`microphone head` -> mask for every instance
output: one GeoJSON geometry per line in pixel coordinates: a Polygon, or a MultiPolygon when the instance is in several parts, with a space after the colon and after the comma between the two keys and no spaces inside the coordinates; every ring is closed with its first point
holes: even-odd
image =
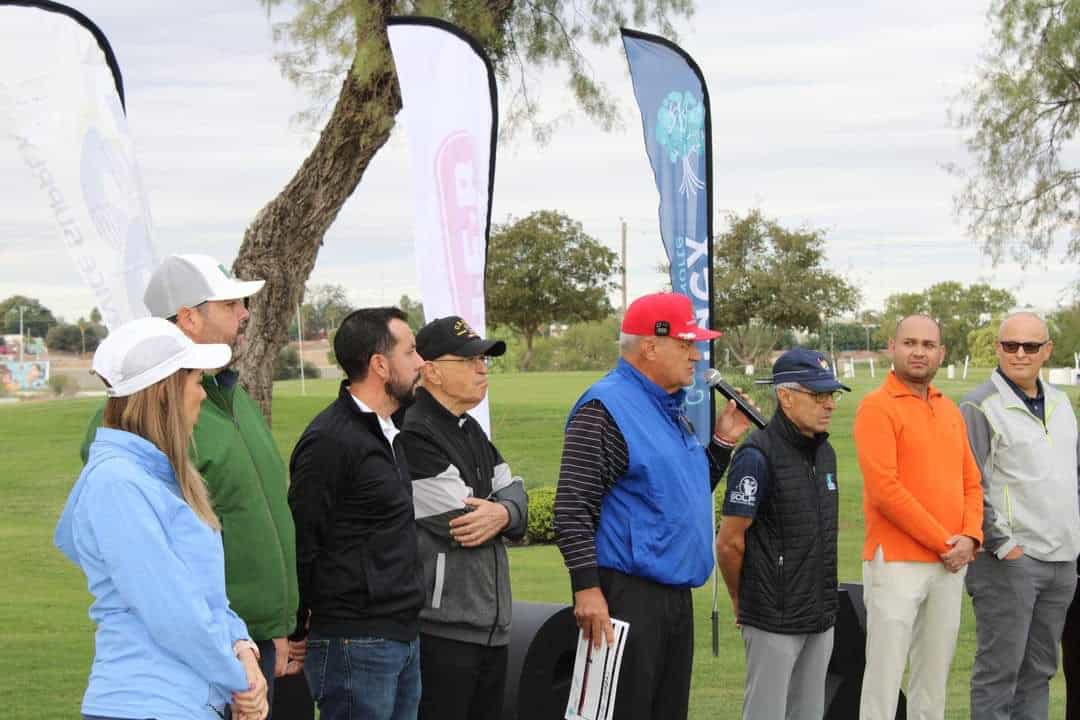
{"type": "Polygon", "coordinates": [[[715,385],[723,379],[720,372],[714,368],[709,368],[702,374],[702,378],[705,383],[711,387],[715,385]]]}

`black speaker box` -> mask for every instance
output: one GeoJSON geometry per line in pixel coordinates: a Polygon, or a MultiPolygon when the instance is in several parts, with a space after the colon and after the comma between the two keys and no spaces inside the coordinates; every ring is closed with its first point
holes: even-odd
{"type": "MultiPolygon", "coordinates": [[[[863,598],[863,585],[856,583],[841,583],[838,592],[838,611],[834,635],[834,645],[828,668],[826,680],[826,703],[825,720],[857,720],[865,665],[866,627],[866,613],[863,598]]],[[[906,698],[901,690],[895,720],[904,720],[906,716],[906,698]]]]}

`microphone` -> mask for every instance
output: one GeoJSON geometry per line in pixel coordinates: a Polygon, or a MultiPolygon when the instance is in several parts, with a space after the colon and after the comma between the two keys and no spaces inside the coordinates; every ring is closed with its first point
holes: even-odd
{"type": "Polygon", "coordinates": [[[723,379],[721,373],[714,368],[710,368],[703,373],[702,378],[708,386],[730,400],[734,400],[739,411],[743,413],[757,428],[764,428],[768,421],[746,400],[741,396],[737,390],[723,379]]]}

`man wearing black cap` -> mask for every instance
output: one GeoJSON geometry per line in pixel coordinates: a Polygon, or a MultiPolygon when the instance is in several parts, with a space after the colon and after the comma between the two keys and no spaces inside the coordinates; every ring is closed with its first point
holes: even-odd
{"type": "Polygon", "coordinates": [[[743,720],[820,719],[824,713],[825,676],[832,648],[837,605],[837,547],[838,491],[836,454],[827,440],[827,429],[841,391],[851,390],[837,381],[823,354],[798,347],[783,354],[774,364],[771,382],[776,388],[777,408],[767,427],[754,431],[735,453],[729,468],[722,520],[716,542],[717,560],[729,592],[745,646],[747,672],[743,720]]]}
{"type": "Polygon", "coordinates": [[[423,565],[426,600],[420,616],[422,693],[418,717],[443,720],[494,720],[501,719],[511,616],[510,573],[503,537],[521,539],[526,529],[528,499],[520,478],[515,477],[478,422],[466,412],[480,404],[487,393],[487,361],[506,352],[505,342],[480,338],[461,317],[452,316],[433,320],[417,333],[417,351],[425,361],[415,403],[406,411],[401,437],[411,474],[420,558],[423,565]]]}

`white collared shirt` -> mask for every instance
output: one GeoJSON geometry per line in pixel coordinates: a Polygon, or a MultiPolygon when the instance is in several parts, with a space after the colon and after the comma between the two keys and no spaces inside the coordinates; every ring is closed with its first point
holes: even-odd
{"type": "Polygon", "coordinates": [[[351,396],[358,407],[364,412],[376,414],[382,431],[387,441],[392,447],[394,438],[400,431],[394,424],[392,419],[389,417],[384,418],[376,413],[362,401],[354,395],[351,396]]]}

